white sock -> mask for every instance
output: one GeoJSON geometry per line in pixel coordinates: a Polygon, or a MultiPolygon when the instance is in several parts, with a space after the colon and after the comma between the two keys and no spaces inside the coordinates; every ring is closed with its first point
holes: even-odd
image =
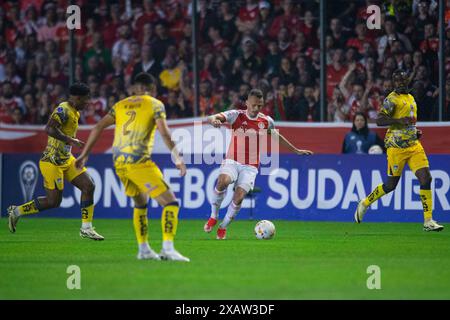
{"type": "Polygon", "coordinates": [[[163,241],[163,250],[166,251],[173,251],[174,249],[174,245],[173,241],[168,240],[164,240],[166,241],[163,241]]]}
{"type": "Polygon", "coordinates": [[[139,244],[139,251],[142,252],[146,252],[150,251],[150,247],[148,242],[144,242],[146,243],[139,244]]]}
{"type": "Polygon", "coordinates": [[[241,205],[237,205],[232,201],[223,220],[219,226],[219,228],[226,228],[231,222],[237,214],[241,208],[241,205]]]}
{"type": "Polygon", "coordinates": [[[218,219],[219,212],[222,202],[223,201],[226,194],[227,189],[226,189],[222,191],[218,191],[217,188],[214,188],[213,196],[211,202],[211,213],[210,217],[216,219],[218,219]]]}
{"type": "Polygon", "coordinates": [[[92,222],[82,222],[82,227],[83,229],[87,229],[92,228],[92,222]]]}

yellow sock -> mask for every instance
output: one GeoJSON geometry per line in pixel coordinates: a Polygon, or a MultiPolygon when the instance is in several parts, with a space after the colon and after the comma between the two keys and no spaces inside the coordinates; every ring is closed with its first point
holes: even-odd
{"type": "Polygon", "coordinates": [[[384,190],[383,189],[382,184],[380,184],[363,200],[364,205],[367,206],[371,205],[374,202],[386,194],[384,190]]]}
{"type": "Polygon", "coordinates": [[[427,221],[431,219],[432,219],[432,199],[431,190],[422,189],[421,188],[419,192],[423,207],[424,213],[424,220],[427,221]]]}
{"type": "Polygon", "coordinates": [[[93,201],[82,201],[81,204],[82,222],[85,223],[91,223],[93,220],[94,206],[93,201]]]}
{"type": "Polygon", "coordinates": [[[19,215],[26,215],[38,213],[40,211],[38,207],[39,207],[39,204],[37,199],[33,200],[16,207],[19,213],[19,215]]]}
{"type": "Polygon", "coordinates": [[[133,222],[136,236],[138,244],[148,243],[148,224],[147,211],[147,207],[143,208],[137,208],[135,207],[133,211],[133,222]]]}
{"type": "Polygon", "coordinates": [[[173,241],[176,233],[178,222],[178,217],[179,207],[177,203],[172,203],[164,207],[162,214],[161,223],[162,227],[163,241],[173,241]]]}

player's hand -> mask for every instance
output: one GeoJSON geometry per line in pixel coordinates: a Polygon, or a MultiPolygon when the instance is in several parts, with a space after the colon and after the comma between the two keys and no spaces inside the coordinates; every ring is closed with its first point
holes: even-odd
{"type": "Polygon", "coordinates": [[[418,129],[417,128],[416,136],[417,134],[417,139],[420,139],[423,135],[423,134],[422,130],[418,129]]]}
{"type": "Polygon", "coordinates": [[[216,127],[214,128],[219,128],[222,124],[222,122],[220,120],[216,119],[215,119],[210,122],[212,126],[216,127]]]}
{"type": "Polygon", "coordinates": [[[413,124],[413,119],[410,117],[405,117],[398,119],[398,123],[402,125],[408,125],[413,124]]]}
{"type": "Polygon", "coordinates": [[[177,163],[176,162],[176,166],[180,171],[180,175],[181,177],[185,176],[187,168],[186,167],[185,163],[182,161],[177,163]]]}
{"type": "Polygon", "coordinates": [[[301,155],[312,155],[313,153],[312,151],[308,150],[303,150],[297,149],[295,152],[296,154],[301,155]]]}
{"type": "Polygon", "coordinates": [[[85,144],[86,143],[80,140],[75,138],[71,138],[68,142],[70,145],[75,146],[80,148],[84,146],[85,144]]]}
{"type": "Polygon", "coordinates": [[[85,167],[85,165],[87,161],[88,157],[86,156],[80,156],[76,159],[75,164],[76,168],[79,169],[83,169],[81,168],[85,167]]]}

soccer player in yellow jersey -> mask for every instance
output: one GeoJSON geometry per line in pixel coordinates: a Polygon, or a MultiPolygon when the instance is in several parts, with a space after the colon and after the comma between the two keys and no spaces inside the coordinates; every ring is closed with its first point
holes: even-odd
{"type": "Polygon", "coordinates": [[[432,218],[432,206],[431,183],[432,179],[429,167],[428,159],[422,146],[418,139],[421,135],[421,131],[416,128],[417,106],[413,97],[408,91],[409,78],[406,72],[402,70],[395,70],[392,76],[395,90],[386,97],[377,119],[377,126],[390,126],[385,137],[385,145],[387,149],[388,175],[387,182],[379,185],[364,199],[359,202],[354,216],[357,223],[360,223],[369,206],[379,198],[395,189],[400,179],[405,164],[409,165],[410,169],[414,172],[420,183],[420,197],[423,205],[424,217],[424,225],[423,229],[426,231],[441,231],[444,227],[435,222],[432,218]]]}
{"type": "Polygon", "coordinates": [[[78,167],[83,167],[93,146],[96,142],[105,128],[115,124],[115,133],[113,145],[113,160],[116,173],[124,185],[126,195],[132,197],[134,201],[133,220],[139,250],[137,258],[141,259],[189,261],[187,257],[182,256],[174,247],[174,238],[177,230],[179,206],[173,193],[165,181],[160,170],[151,159],[151,151],[153,146],[156,129],[158,129],[165,143],[172,153],[176,166],[180,171],[180,175],[184,176],[186,172],[186,167],[171,138],[170,131],[165,120],[166,116],[164,106],[162,102],[149,95],[154,85],[154,79],[149,73],[139,73],[134,80],[133,95],[116,103],[109,112],[93,129],[82,152],[76,161],[78,167]],[[160,254],[155,253],[151,248],[148,241],[148,228],[147,209],[148,197],[153,198],[163,207],[161,221],[163,240],[163,246],[160,254]]]}
{"type": "Polygon", "coordinates": [[[51,208],[57,208],[61,204],[65,179],[81,190],[81,200],[82,226],[80,230],[80,237],[89,238],[95,240],[104,240],[104,237],[97,233],[92,226],[93,214],[94,208],[93,199],[95,186],[85,167],[78,169],[75,166],[75,159],[71,152],[72,146],[81,147],[85,144],[76,138],[76,132],[78,128],[78,122],[80,115],[79,111],[85,108],[90,98],[89,88],[85,84],[79,83],[75,83],[69,87],[70,96],[67,102],[63,102],[56,107],[52,113],[46,126],[46,131],[48,135],[48,142],[39,163],[40,170],[43,176],[46,196],[37,198],[24,204],[17,206],[10,206],[8,209],[9,221],[9,228],[12,233],[16,232],[16,228],[19,217],[36,213],[51,208]]]}

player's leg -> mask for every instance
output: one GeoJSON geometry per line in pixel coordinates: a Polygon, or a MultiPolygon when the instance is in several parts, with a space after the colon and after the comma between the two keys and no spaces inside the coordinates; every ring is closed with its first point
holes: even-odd
{"type": "Polygon", "coordinates": [[[64,185],[63,176],[63,172],[61,168],[50,163],[40,161],[39,166],[44,182],[44,188],[46,192],[46,196],[36,198],[23,204],[17,206],[13,205],[9,206],[7,210],[9,218],[9,229],[13,234],[16,230],[16,227],[20,216],[34,214],[47,209],[59,207],[62,199],[62,192],[64,185]]]}
{"type": "Polygon", "coordinates": [[[424,150],[419,142],[415,147],[414,153],[409,160],[408,164],[411,169],[415,174],[419,181],[420,185],[420,190],[419,192],[423,207],[424,215],[424,231],[441,231],[444,227],[435,222],[432,218],[432,210],[433,206],[432,197],[431,187],[432,177],[430,172],[428,160],[424,150]]]}
{"type": "Polygon", "coordinates": [[[8,224],[10,232],[14,233],[16,230],[17,224],[20,217],[32,214],[37,214],[37,213],[48,209],[60,207],[59,206],[62,200],[62,190],[59,190],[56,188],[52,190],[45,188],[46,196],[36,198],[26,203],[22,204],[18,206],[10,206],[8,209],[9,222],[8,224]]]}
{"type": "Polygon", "coordinates": [[[238,165],[238,176],[235,183],[235,189],[232,201],[227,210],[227,212],[217,231],[217,239],[226,239],[226,230],[229,225],[234,219],[240,210],[242,202],[249,191],[253,189],[256,177],[258,170],[254,167],[246,165],[238,165]]]}
{"type": "Polygon", "coordinates": [[[95,240],[104,240],[104,237],[96,232],[92,225],[94,210],[94,197],[95,185],[92,179],[86,171],[84,171],[71,180],[70,182],[81,191],[81,199],[80,203],[81,207],[82,223],[80,230],[80,236],[84,238],[89,238],[95,240]]]}
{"type": "Polygon", "coordinates": [[[139,193],[132,197],[134,201],[133,218],[133,223],[139,250],[137,257],[140,260],[146,259],[155,260],[160,260],[159,255],[153,251],[149,244],[148,237],[148,208],[147,210],[148,196],[144,193],[139,193]]]}
{"type": "Polygon", "coordinates": [[[218,178],[218,180],[214,190],[213,196],[211,200],[211,212],[210,217],[204,226],[204,231],[208,233],[212,231],[213,228],[217,223],[219,216],[219,211],[224,198],[225,198],[227,189],[229,185],[233,182],[231,175],[226,173],[221,173],[218,178]]]}
{"type": "Polygon", "coordinates": [[[383,184],[379,184],[368,196],[359,202],[356,210],[354,216],[355,222],[361,223],[364,216],[366,212],[370,205],[386,194],[392,192],[396,187],[399,181],[404,167],[407,161],[408,157],[408,151],[405,151],[398,148],[388,148],[387,152],[388,172],[388,176],[387,180],[383,184]]]}
{"type": "Polygon", "coordinates": [[[168,187],[166,183],[162,180],[167,189],[162,193],[156,196],[152,196],[163,208],[161,219],[161,223],[163,238],[163,242],[162,249],[160,253],[161,259],[168,260],[172,260],[189,262],[190,259],[182,255],[175,249],[174,245],[174,241],[177,230],[178,224],[179,203],[176,199],[174,194],[168,187]]]}
{"type": "Polygon", "coordinates": [[[178,219],[179,205],[173,193],[163,178],[162,172],[160,170],[153,162],[150,162],[143,166],[135,166],[128,174],[128,179],[138,188],[139,192],[143,193],[154,199],[163,207],[161,221],[163,240],[163,247],[159,255],[161,259],[183,261],[189,261],[189,259],[180,254],[174,247],[174,239],[176,234],[178,223],[178,219]]]}
{"type": "Polygon", "coordinates": [[[226,230],[229,225],[234,219],[240,210],[242,202],[248,192],[248,191],[241,186],[237,186],[234,192],[232,202],[228,207],[227,212],[222,222],[221,222],[217,231],[217,239],[221,240],[226,238],[226,230]]]}

